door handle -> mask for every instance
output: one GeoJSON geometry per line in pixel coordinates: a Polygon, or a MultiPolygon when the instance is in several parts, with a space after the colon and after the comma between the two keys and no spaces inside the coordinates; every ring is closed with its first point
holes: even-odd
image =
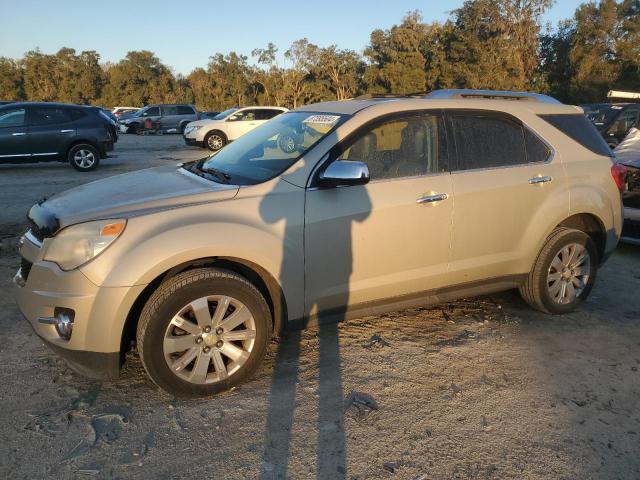
{"type": "Polygon", "coordinates": [[[439,202],[447,199],[448,197],[449,196],[445,193],[441,193],[439,194],[427,195],[419,197],[416,201],[416,203],[420,204],[431,203],[439,202]]]}
{"type": "Polygon", "coordinates": [[[59,133],[70,133],[75,131],[72,129],[63,129],[59,131],[61,132],[59,133]]]}
{"type": "Polygon", "coordinates": [[[13,133],[12,136],[23,136],[27,134],[24,132],[15,132],[17,133],[13,133]]]}
{"type": "Polygon", "coordinates": [[[553,181],[551,176],[537,176],[539,177],[534,177],[529,179],[528,182],[529,184],[534,185],[546,183],[553,181]]]}

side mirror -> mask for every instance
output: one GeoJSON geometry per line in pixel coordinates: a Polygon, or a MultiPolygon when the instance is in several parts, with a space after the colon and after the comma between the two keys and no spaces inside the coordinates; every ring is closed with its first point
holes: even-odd
{"type": "Polygon", "coordinates": [[[241,118],[240,117],[239,115],[231,115],[227,120],[228,122],[232,122],[237,121],[241,118]]]}
{"type": "Polygon", "coordinates": [[[320,186],[325,187],[347,186],[358,185],[363,185],[368,183],[370,179],[369,169],[365,162],[357,161],[350,161],[336,160],[329,165],[324,172],[320,174],[319,181],[320,186]]]}

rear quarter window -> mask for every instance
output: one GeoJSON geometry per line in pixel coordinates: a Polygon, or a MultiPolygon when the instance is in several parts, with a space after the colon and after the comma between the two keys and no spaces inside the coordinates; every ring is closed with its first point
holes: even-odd
{"type": "Polygon", "coordinates": [[[613,153],[598,131],[585,115],[579,114],[551,114],[547,115],[540,115],[541,118],[584,147],[597,154],[611,157],[613,153]]]}
{"type": "Polygon", "coordinates": [[[192,107],[186,106],[177,106],[177,114],[180,115],[194,115],[195,113],[192,107]]]}

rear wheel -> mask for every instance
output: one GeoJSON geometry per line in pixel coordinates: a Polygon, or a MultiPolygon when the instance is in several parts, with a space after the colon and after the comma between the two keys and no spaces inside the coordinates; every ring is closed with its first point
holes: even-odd
{"type": "Polygon", "coordinates": [[[532,270],[520,290],[522,296],[533,308],[547,313],[556,314],[568,313],[576,309],[589,294],[594,284],[597,272],[598,256],[595,244],[587,234],[578,230],[561,227],[554,230],[543,247],[532,270]]]}
{"type": "Polygon", "coordinates": [[[72,166],[77,170],[83,172],[91,171],[98,166],[100,158],[98,150],[90,144],[80,144],[70,148],[67,159],[72,166]]]}
{"type": "Polygon", "coordinates": [[[265,300],[255,287],[244,278],[232,272],[208,268],[200,268],[181,273],[163,283],[152,295],[143,309],[137,331],[137,343],[143,365],[151,379],[161,388],[174,395],[181,396],[195,396],[215,394],[229,389],[248,379],[261,363],[271,336],[271,316],[265,300]]]}
{"type": "Polygon", "coordinates": [[[227,138],[221,132],[215,131],[207,133],[204,139],[204,143],[207,148],[212,151],[217,151],[224,147],[227,142],[227,138]]]}

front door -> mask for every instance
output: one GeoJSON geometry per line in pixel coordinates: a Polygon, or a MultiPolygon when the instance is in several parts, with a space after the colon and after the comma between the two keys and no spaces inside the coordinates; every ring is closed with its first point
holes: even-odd
{"type": "Polygon", "coordinates": [[[254,128],[262,122],[257,120],[256,115],[256,109],[245,109],[231,115],[227,120],[227,131],[229,140],[235,140],[254,128]]]}
{"type": "Polygon", "coordinates": [[[26,111],[25,107],[17,107],[13,108],[3,108],[0,112],[0,161],[4,161],[19,160],[30,156],[28,149],[28,133],[26,123],[26,111]]]}
{"type": "Polygon", "coordinates": [[[332,152],[329,160],[364,161],[369,167],[371,180],[367,185],[330,188],[317,188],[311,185],[306,194],[305,225],[305,302],[307,315],[312,318],[319,314],[341,313],[348,305],[355,306],[404,297],[446,285],[450,240],[450,227],[453,201],[442,117],[437,113],[425,112],[392,117],[381,121],[347,139],[332,152]]]}
{"type": "Polygon", "coordinates": [[[69,139],[74,136],[76,131],[73,122],[72,114],[71,110],[63,107],[34,106],[30,108],[28,120],[29,126],[29,148],[33,157],[47,157],[64,154],[63,149],[69,139]]]}

